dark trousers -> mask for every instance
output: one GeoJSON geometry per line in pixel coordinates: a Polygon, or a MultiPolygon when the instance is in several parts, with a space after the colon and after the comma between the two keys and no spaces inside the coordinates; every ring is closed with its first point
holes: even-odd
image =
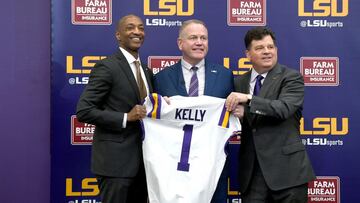
{"type": "Polygon", "coordinates": [[[227,189],[229,173],[229,162],[227,158],[223,169],[218,182],[217,187],[212,198],[211,203],[226,203],[227,201],[227,189]]]}
{"type": "MultiPolygon", "coordinates": [[[[266,183],[263,175],[259,165],[256,161],[252,177],[249,185],[246,192],[241,195],[242,203],[307,203],[307,195],[308,185],[307,183],[302,185],[297,186],[276,191],[271,190],[266,183]]],[[[284,176],[286,173],[284,171],[284,176]]]]}
{"type": "Polygon", "coordinates": [[[147,203],[147,189],[146,184],[145,173],[142,169],[137,176],[132,178],[125,178],[113,177],[101,176],[97,175],[97,179],[100,191],[101,202],[104,203],[147,203]]]}

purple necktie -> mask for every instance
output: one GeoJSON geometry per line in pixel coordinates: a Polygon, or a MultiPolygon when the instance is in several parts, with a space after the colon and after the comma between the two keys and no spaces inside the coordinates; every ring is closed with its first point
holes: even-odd
{"type": "Polygon", "coordinates": [[[191,78],[189,87],[189,91],[188,95],[191,97],[198,96],[198,91],[199,85],[198,81],[197,74],[198,67],[192,67],[191,69],[193,72],[193,74],[191,78]]]}
{"type": "Polygon", "coordinates": [[[261,80],[265,78],[261,75],[259,75],[256,77],[256,81],[253,92],[253,95],[257,96],[260,92],[260,90],[262,86],[261,80]]]}

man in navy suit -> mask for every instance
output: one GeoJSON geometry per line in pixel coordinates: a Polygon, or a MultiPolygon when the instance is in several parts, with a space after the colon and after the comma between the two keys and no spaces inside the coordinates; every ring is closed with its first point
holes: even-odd
{"type": "MultiPolygon", "coordinates": [[[[214,64],[205,59],[208,51],[208,31],[203,21],[193,19],[184,22],[180,28],[177,43],[180,51],[182,51],[182,59],[177,63],[161,71],[155,75],[154,88],[156,92],[163,96],[172,96],[176,95],[187,96],[196,96],[207,95],[222,98],[226,98],[233,90],[233,76],[231,71],[220,65],[214,64]],[[196,94],[192,94],[192,83],[196,83],[196,94]],[[195,73],[197,77],[196,82],[192,80],[194,73],[195,73]]],[[[222,203],[226,202],[227,194],[228,163],[226,163],[218,183],[216,190],[212,199],[212,203],[222,203]]]]}

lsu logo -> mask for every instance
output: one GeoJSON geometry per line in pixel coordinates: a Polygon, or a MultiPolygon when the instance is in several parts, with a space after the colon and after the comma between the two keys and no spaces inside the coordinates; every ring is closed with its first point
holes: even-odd
{"type": "Polygon", "coordinates": [[[337,118],[322,117],[318,117],[313,119],[312,124],[312,129],[310,130],[305,129],[304,120],[304,118],[301,118],[300,123],[300,134],[303,135],[347,135],[349,131],[349,118],[343,117],[345,118],[341,118],[341,122],[339,122],[337,118]]]}
{"type": "MultiPolygon", "coordinates": [[[[249,59],[247,58],[239,58],[237,62],[237,70],[235,69],[233,69],[233,75],[241,75],[245,73],[251,69],[252,67],[252,65],[249,59]]],[[[230,68],[230,59],[229,57],[225,57],[224,59],[223,57],[223,66],[227,68],[230,68]]]]}
{"type": "Polygon", "coordinates": [[[240,195],[240,192],[236,190],[232,190],[231,187],[231,181],[230,183],[231,179],[229,178],[228,177],[227,184],[227,192],[228,196],[236,196],[240,195]]]}
{"type": "MultiPolygon", "coordinates": [[[[348,0],[313,0],[312,11],[306,11],[305,7],[309,7],[311,6],[306,6],[305,4],[305,0],[298,0],[298,15],[300,16],[304,16],[325,17],[329,16],[334,17],[344,17],[348,15],[348,9],[349,5],[348,0]],[[338,2],[342,2],[341,9],[343,10],[339,11],[338,12],[340,5],[339,7],[338,2]]],[[[308,2],[310,1],[306,0],[308,2]]]]}
{"type": "Polygon", "coordinates": [[[80,185],[73,184],[73,178],[66,178],[66,195],[67,197],[82,196],[95,196],[99,195],[99,189],[98,187],[96,178],[86,178],[82,179],[80,187],[78,186],[80,185]],[[76,188],[81,188],[79,189],[74,189],[76,188]]]}
{"type": "Polygon", "coordinates": [[[81,67],[83,68],[74,68],[74,60],[73,56],[66,56],[66,73],[69,74],[90,74],[92,66],[93,68],[95,64],[95,63],[100,60],[106,58],[105,56],[84,56],[81,60],[81,67]]]}
{"type": "Polygon", "coordinates": [[[173,15],[182,16],[190,16],[194,14],[194,0],[187,0],[187,6],[187,10],[184,10],[184,1],[186,1],[186,0],[144,0],[144,15],[147,16],[175,16],[173,15]],[[158,2],[157,8],[156,10],[152,10],[150,5],[150,1],[157,2],[158,2]]]}

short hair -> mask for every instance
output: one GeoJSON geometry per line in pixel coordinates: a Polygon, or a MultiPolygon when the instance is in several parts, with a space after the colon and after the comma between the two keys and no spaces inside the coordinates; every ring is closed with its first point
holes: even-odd
{"type": "Polygon", "coordinates": [[[264,27],[256,27],[251,29],[249,29],[244,38],[245,46],[247,50],[250,48],[250,45],[253,40],[260,40],[264,38],[265,36],[269,36],[270,35],[273,40],[275,45],[276,45],[276,41],[275,34],[270,28],[264,27]]]}
{"type": "Polygon", "coordinates": [[[119,31],[121,27],[126,20],[127,19],[131,17],[134,17],[140,19],[142,21],[140,17],[136,15],[132,14],[129,14],[124,16],[120,19],[119,20],[117,24],[116,30],[119,31]]]}
{"type": "Polygon", "coordinates": [[[193,19],[189,20],[182,22],[182,24],[179,30],[179,36],[177,37],[181,38],[181,35],[183,31],[188,25],[193,24],[200,24],[204,26],[206,29],[206,25],[203,21],[196,19],[193,19]]]}

